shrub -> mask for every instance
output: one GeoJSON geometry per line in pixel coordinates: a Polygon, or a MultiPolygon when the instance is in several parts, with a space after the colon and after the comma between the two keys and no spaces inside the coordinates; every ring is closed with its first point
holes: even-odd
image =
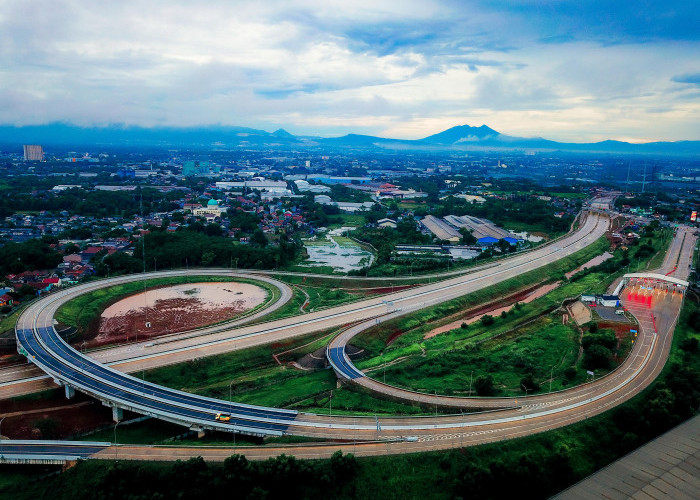
{"type": "Polygon", "coordinates": [[[492,396],[496,393],[492,378],[489,374],[489,376],[480,376],[475,380],[474,385],[477,395],[482,396],[492,396]]]}
{"type": "Polygon", "coordinates": [[[534,379],[532,373],[528,373],[527,375],[520,380],[521,388],[524,392],[533,391],[539,390],[540,386],[534,379]]]}
{"type": "Polygon", "coordinates": [[[491,316],[487,314],[487,315],[482,316],[481,320],[480,320],[483,325],[485,326],[489,326],[494,324],[495,323],[495,319],[491,316]]]}
{"type": "Polygon", "coordinates": [[[610,368],[611,364],[610,360],[611,356],[611,351],[607,348],[599,344],[593,344],[585,351],[583,361],[583,366],[591,371],[599,368],[604,369],[610,368]]]}
{"type": "Polygon", "coordinates": [[[697,352],[699,347],[699,342],[697,338],[687,338],[681,342],[680,347],[683,350],[689,352],[697,352]]]}

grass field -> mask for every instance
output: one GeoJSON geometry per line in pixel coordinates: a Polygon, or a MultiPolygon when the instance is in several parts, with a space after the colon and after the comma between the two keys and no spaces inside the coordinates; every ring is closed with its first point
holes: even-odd
{"type": "Polygon", "coordinates": [[[14,310],[12,314],[2,318],[0,321],[0,333],[4,332],[8,330],[14,330],[17,320],[21,313],[29,304],[24,304],[18,308],[19,309],[14,310]]]}
{"type": "Polygon", "coordinates": [[[257,347],[147,371],[144,376],[147,380],[170,387],[225,400],[229,398],[229,390],[233,401],[252,404],[296,409],[324,413],[330,410],[330,394],[333,390],[333,413],[374,414],[420,414],[423,410],[413,406],[381,400],[368,394],[356,392],[351,388],[336,389],[336,375],[329,369],[306,371],[288,366],[287,362],[297,360],[307,354],[325,346],[331,332],[321,332],[273,345],[257,347]],[[291,349],[295,349],[292,353],[282,356],[280,365],[275,361],[273,354],[279,355],[291,349]]]}
{"type": "Polygon", "coordinates": [[[364,215],[356,214],[350,214],[342,213],[333,217],[338,217],[341,219],[341,223],[335,223],[327,225],[331,229],[342,227],[349,227],[353,226],[358,227],[363,227],[366,222],[364,215]]]}

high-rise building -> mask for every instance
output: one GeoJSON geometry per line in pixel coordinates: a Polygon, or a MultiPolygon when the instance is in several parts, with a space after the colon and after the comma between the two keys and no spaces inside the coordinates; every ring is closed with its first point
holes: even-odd
{"type": "Polygon", "coordinates": [[[24,153],[24,159],[30,161],[43,161],[44,157],[44,153],[42,145],[23,145],[24,153]]]}

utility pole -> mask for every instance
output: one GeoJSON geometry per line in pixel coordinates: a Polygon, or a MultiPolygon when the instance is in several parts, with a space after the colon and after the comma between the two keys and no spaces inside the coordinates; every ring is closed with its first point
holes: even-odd
{"type": "Polygon", "coordinates": [[[552,390],[553,372],[553,370],[554,366],[552,366],[550,373],[550,383],[549,391],[551,394],[552,390]]]}
{"type": "MultiPolygon", "coordinates": [[[[141,192],[140,203],[140,209],[142,221],[142,231],[141,235],[142,249],[143,271],[144,278],[143,282],[144,286],[144,300],[145,306],[144,310],[145,320],[145,325],[147,329],[149,327],[148,316],[148,307],[147,296],[146,277],[145,279],[146,271],[145,242],[145,226],[144,221],[143,208],[142,206],[143,196],[141,192]]],[[[138,343],[138,327],[135,330],[135,342],[138,343]]],[[[116,432],[116,425],[115,427],[115,434],[116,432]]]]}

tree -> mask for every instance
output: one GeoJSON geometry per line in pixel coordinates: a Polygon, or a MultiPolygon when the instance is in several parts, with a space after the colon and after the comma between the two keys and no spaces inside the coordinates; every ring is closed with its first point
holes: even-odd
{"type": "Polygon", "coordinates": [[[614,349],[617,344],[617,339],[613,331],[608,330],[604,330],[597,333],[593,334],[584,335],[581,342],[584,349],[588,349],[590,347],[595,344],[601,345],[609,349],[614,349]]]}
{"type": "Polygon", "coordinates": [[[216,223],[209,223],[205,228],[205,233],[209,236],[221,236],[222,234],[222,229],[220,225],[216,223]]]}
{"type": "Polygon", "coordinates": [[[486,314],[480,319],[481,323],[485,326],[490,326],[494,324],[495,323],[495,319],[491,316],[487,314],[486,314]]]}
{"type": "Polygon", "coordinates": [[[473,245],[477,243],[477,239],[473,234],[471,230],[465,227],[460,227],[459,231],[462,236],[462,244],[467,245],[473,245]]]}
{"type": "Polygon", "coordinates": [[[25,284],[20,287],[17,292],[19,293],[20,297],[32,296],[36,295],[37,290],[34,288],[30,286],[25,284]]]}
{"type": "Polygon", "coordinates": [[[72,242],[69,242],[64,248],[64,254],[67,255],[75,254],[80,252],[80,247],[76,244],[72,242]]]}
{"type": "Polygon", "coordinates": [[[263,247],[267,246],[268,242],[266,237],[264,233],[261,229],[256,229],[253,234],[252,238],[251,239],[251,243],[259,246],[263,247]]]}
{"type": "Polygon", "coordinates": [[[583,366],[589,370],[602,369],[608,369],[611,365],[610,359],[612,355],[610,350],[602,345],[598,344],[594,344],[584,351],[583,366]]]}
{"type": "Polygon", "coordinates": [[[474,385],[477,395],[482,396],[492,396],[496,393],[492,377],[489,375],[486,376],[480,376],[474,381],[474,385]]]}
{"type": "Polygon", "coordinates": [[[520,381],[521,386],[522,390],[526,392],[540,390],[540,385],[535,381],[532,373],[529,373],[523,377],[520,381]]]}

